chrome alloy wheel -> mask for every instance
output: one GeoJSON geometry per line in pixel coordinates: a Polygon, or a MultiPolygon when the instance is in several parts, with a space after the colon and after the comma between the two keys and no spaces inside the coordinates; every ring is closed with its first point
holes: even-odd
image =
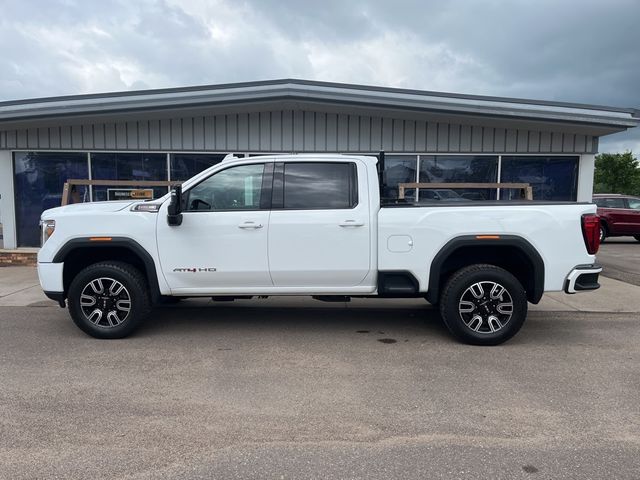
{"type": "Polygon", "coordinates": [[[466,326],[475,332],[483,334],[489,334],[494,333],[504,328],[511,318],[514,310],[513,299],[505,287],[493,281],[481,281],[472,285],[466,289],[460,298],[458,308],[460,316],[466,326]]]}
{"type": "Polygon", "coordinates": [[[93,280],[86,285],[82,291],[80,299],[80,304],[82,312],[89,322],[97,326],[107,328],[118,326],[126,320],[129,315],[131,308],[131,298],[128,291],[123,284],[112,278],[102,277],[93,280]]]}

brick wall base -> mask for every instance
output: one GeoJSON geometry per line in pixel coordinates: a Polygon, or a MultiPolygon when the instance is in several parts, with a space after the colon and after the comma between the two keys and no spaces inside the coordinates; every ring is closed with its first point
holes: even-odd
{"type": "Polygon", "coordinates": [[[19,266],[37,266],[37,252],[13,250],[0,250],[0,267],[19,266]]]}

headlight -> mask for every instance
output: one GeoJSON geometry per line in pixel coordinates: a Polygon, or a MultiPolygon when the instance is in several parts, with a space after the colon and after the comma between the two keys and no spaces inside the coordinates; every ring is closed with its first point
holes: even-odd
{"type": "Polygon", "coordinates": [[[43,220],[40,222],[41,230],[41,246],[43,246],[47,240],[51,237],[55,230],[55,220],[43,220]]]}

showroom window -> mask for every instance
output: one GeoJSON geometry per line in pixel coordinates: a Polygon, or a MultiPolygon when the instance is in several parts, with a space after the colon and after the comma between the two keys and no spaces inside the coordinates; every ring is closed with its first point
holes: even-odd
{"type": "MultiPolygon", "coordinates": [[[[167,173],[167,155],[163,153],[91,153],[91,166],[92,180],[123,180],[164,181],[168,180],[167,173]]],[[[101,201],[108,200],[108,186],[93,186],[93,201],[101,201]]],[[[159,198],[168,192],[168,187],[153,187],[153,198],[159,198]]]]}
{"type": "MultiPolygon", "coordinates": [[[[498,179],[498,169],[499,157],[495,155],[386,155],[383,194],[383,200],[394,200],[398,198],[400,183],[495,183],[498,179]]],[[[421,188],[417,195],[415,189],[405,189],[405,197],[406,201],[425,200],[429,201],[440,200],[452,202],[467,200],[493,200],[497,198],[497,189],[474,189],[440,188],[435,189],[421,188]]]]}
{"type": "Polygon", "coordinates": [[[179,154],[172,154],[170,164],[170,176],[171,180],[185,181],[208,168],[224,160],[225,154],[187,154],[181,153],[179,154]]]}
{"type": "MultiPolygon", "coordinates": [[[[533,188],[533,199],[549,201],[575,201],[577,197],[578,165],[579,156],[502,156],[501,182],[508,182],[529,183],[533,188]]],[[[499,197],[504,200],[520,199],[520,191],[503,189],[499,197]]]]}
{"type": "MultiPolygon", "coordinates": [[[[421,155],[419,165],[419,183],[495,183],[498,179],[498,156],[448,155],[421,155]]],[[[419,198],[424,199],[451,201],[474,200],[496,200],[496,189],[445,189],[420,189],[419,198]]]]}
{"type": "MultiPolygon", "coordinates": [[[[398,183],[497,183],[499,178],[501,183],[529,183],[533,190],[533,200],[550,201],[575,201],[577,197],[578,165],[579,156],[522,156],[472,155],[386,155],[385,162],[383,200],[394,200],[398,198],[398,183]]],[[[517,200],[523,198],[523,190],[499,189],[460,189],[456,188],[436,189],[421,188],[417,195],[415,190],[407,189],[404,197],[409,201],[415,201],[416,197],[423,201],[443,200],[450,201],[475,200],[517,200]]]]}
{"type": "MultiPolygon", "coordinates": [[[[14,156],[16,220],[18,246],[25,247],[40,247],[39,226],[40,215],[44,210],[60,206],[64,183],[69,179],[88,179],[87,153],[70,153],[62,152],[56,153],[16,152],[14,156]]],[[[71,194],[71,202],[76,202],[88,201],[88,193],[86,187],[77,187],[71,194]]]]}
{"type": "MultiPolygon", "coordinates": [[[[401,183],[415,183],[417,180],[417,155],[385,155],[385,165],[383,179],[384,183],[382,191],[382,196],[383,200],[397,200],[399,191],[397,186],[401,183]]],[[[415,200],[415,190],[405,190],[405,198],[408,200],[415,200]]]]}

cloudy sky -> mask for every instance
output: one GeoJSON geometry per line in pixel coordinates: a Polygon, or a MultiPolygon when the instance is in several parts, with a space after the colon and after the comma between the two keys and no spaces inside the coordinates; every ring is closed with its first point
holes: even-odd
{"type": "MultiPolygon", "coordinates": [[[[451,0],[445,1],[275,0],[0,0],[0,100],[70,94],[286,78],[297,78],[466,93],[557,100],[640,108],[640,0],[451,0]]],[[[640,150],[640,128],[602,140],[601,151],[640,150]]]]}

